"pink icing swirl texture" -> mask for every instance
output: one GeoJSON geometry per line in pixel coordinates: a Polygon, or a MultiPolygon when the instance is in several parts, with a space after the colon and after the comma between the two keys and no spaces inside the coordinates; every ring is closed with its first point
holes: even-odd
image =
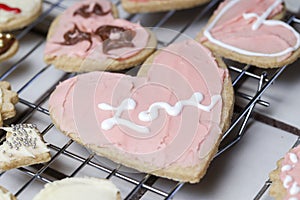
{"type": "Polygon", "coordinates": [[[290,56],[292,52],[299,48],[300,44],[299,34],[290,26],[285,23],[278,20],[269,20],[281,12],[283,8],[282,4],[283,0],[251,0],[253,1],[245,0],[225,0],[219,7],[216,12],[216,16],[205,29],[204,36],[201,40],[203,42],[208,40],[217,45],[237,53],[250,56],[271,57],[278,57],[278,61],[284,60],[290,56]]]}

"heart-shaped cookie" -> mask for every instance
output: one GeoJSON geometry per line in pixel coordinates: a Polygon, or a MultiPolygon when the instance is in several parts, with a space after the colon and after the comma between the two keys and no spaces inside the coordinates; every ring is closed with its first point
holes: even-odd
{"type": "Polygon", "coordinates": [[[178,0],[122,0],[122,3],[123,7],[127,12],[132,13],[154,12],[171,10],[175,9],[179,10],[180,9],[185,9],[190,8],[201,5],[210,1],[211,0],[184,0],[186,1],[178,0]]]}
{"type": "Polygon", "coordinates": [[[300,40],[299,33],[294,30],[291,26],[281,21],[273,19],[282,16],[284,11],[283,0],[263,0],[265,1],[255,0],[251,1],[247,0],[226,0],[218,8],[203,31],[198,37],[199,41],[216,53],[224,57],[247,64],[251,64],[264,68],[269,68],[280,67],[293,62],[299,57],[300,52],[299,48],[300,44],[300,40]]]}
{"type": "Polygon", "coordinates": [[[0,31],[9,31],[22,28],[26,26],[36,19],[40,14],[42,10],[42,0],[0,0],[0,31]]]}
{"type": "Polygon", "coordinates": [[[192,40],[186,40],[161,50],[147,60],[140,70],[137,77],[121,74],[102,72],[93,72],[77,76],[61,83],[51,95],[49,103],[49,109],[54,123],[62,132],[81,144],[114,161],[141,171],[176,180],[193,183],[198,182],[204,174],[218,147],[222,133],[229,126],[233,104],[233,91],[228,72],[220,60],[216,61],[210,52],[198,43],[192,40]]]}
{"type": "Polygon", "coordinates": [[[84,72],[100,70],[119,70],[128,68],[138,64],[145,60],[154,50],[156,46],[156,40],[154,36],[151,32],[140,25],[132,23],[128,21],[114,18],[117,13],[113,5],[108,0],[88,0],[80,2],[69,8],[53,22],[49,30],[45,52],[45,59],[46,63],[54,64],[58,68],[70,72],[84,72]]]}

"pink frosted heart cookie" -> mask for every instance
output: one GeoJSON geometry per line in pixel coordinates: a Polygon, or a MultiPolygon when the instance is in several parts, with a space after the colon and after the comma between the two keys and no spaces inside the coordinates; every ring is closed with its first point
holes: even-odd
{"type": "Polygon", "coordinates": [[[299,174],[300,166],[300,146],[297,147],[291,150],[277,163],[278,167],[278,168],[270,173],[270,178],[272,182],[272,184],[270,190],[270,195],[276,199],[277,200],[299,200],[300,198],[300,172],[299,174]]]}
{"type": "Polygon", "coordinates": [[[159,51],[149,58],[142,66],[137,77],[121,74],[102,72],[93,72],[77,76],[61,83],[51,95],[49,103],[49,108],[53,122],[63,133],[99,154],[124,165],[141,171],[176,180],[193,183],[198,182],[205,173],[209,164],[217,150],[223,132],[227,129],[230,122],[233,104],[233,91],[228,72],[220,60],[216,61],[210,52],[198,43],[192,40],[170,45],[170,46],[159,51]]]}
{"type": "Polygon", "coordinates": [[[114,19],[117,14],[113,5],[108,0],[86,0],[80,2],[69,8],[52,23],[48,35],[44,56],[46,63],[53,64],[58,68],[70,72],[84,72],[100,70],[119,70],[129,68],[142,62],[153,52],[156,46],[156,40],[154,36],[149,30],[144,28],[140,25],[121,19],[114,19]]]}
{"type": "Polygon", "coordinates": [[[36,19],[40,14],[42,10],[42,0],[0,0],[0,31],[9,31],[22,28],[26,26],[36,19]]]}
{"type": "Polygon", "coordinates": [[[283,16],[284,11],[283,0],[255,0],[251,1],[247,0],[225,0],[214,13],[209,22],[197,39],[203,44],[219,55],[240,62],[257,66],[263,68],[271,68],[280,67],[293,62],[299,57],[300,51],[300,40],[299,33],[286,23],[275,19],[283,16]]]}
{"type": "Polygon", "coordinates": [[[172,10],[177,9],[177,10],[191,8],[209,2],[210,0],[159,0],[122,0],[122,3],[123,7],[127,12],[132,13],[133,13],[154,12],[172,10]]]}

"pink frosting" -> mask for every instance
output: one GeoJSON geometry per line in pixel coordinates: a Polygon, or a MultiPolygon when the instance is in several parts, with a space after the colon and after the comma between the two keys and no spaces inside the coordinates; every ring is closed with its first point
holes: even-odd
{"type": "Polygon", "coordinates": [[[149,39],[149,34],[141,25],[132,23],[128,21],[121,19],[114,19],[112,13],[102,16],[93,15],[88,18],[84,18],[79,15],[73,15],[75,11],[84,5],[88,5],[89,4],[91,8],[97,3],[101,5],[104,12],[111,10],[111,3],[106,0],[86,0],[80,2],[69,8],[60,16],[59,23],[52,35],[47,41],[45,49],[45,54],[48,55],[57,56],[66,55],[70,57],[75,57],[88,58],[96,60],[100,62],[106,60],[107,58],[124,59],[134,56],[136,54],[146,47],[149,39]],[[109,54],[105,54],[102,49],[103,43],[100,37],[92,34],[92,44],[90,48],[90,42],[86,41],[80,42],[74,45],[63,45],[60,43],[64,42],[64,34],[69,31],[73,29],[75,24],[81,31],[91,33],[95,32],[100,26],[108,25],[120,27],[135,31],[136,34],[132,41],[135,47],[125,47],[109,51],[109,54]]]}
{"type": "MultiPolygon", "coordinates": [[[[239,0],[238,2],[224,13],[209,32],[216,39],[226,44],[240,49],[263,54],[273,54],[278,52],[282,52],[287,49],[297,45],[298,40],[294,32],[284,26],[276,24],[269,25],[264,23],[256,30],[252,29],[253,24],[256,22],[257,18],[253,17],[249,19],[244,18],[243,14],[255,13],[260,17],[269,8],[274,4],[275,0],[239,0]]],[[[281,12],[283,8],[282,4],[279,4],[266,19],[269,19],[281,12]]],[[[215,12],[219,13],[223,12],[224,8],[232,1],[226,0],[219,7],[215,12]]],[[[280,60],[284,59],[290,56],[292,52],[288,52],[286,55],[280,56],[280,60]]],[[[209,38],[203,37],[200,41],[207,41],[209,38]]]]}
{"type": "Polygon", "coordinates": [[[298,146],[285,155],[284,159],[282,162],[282,167],[280,175],[280,178],[283,183],[286,186],[284,186],[287,190],[287,194],[284,200],[291,200],[291,199],[295,200],[300,199],[300,150],[300,146],[298,146]]]}
{"type": "Polygon", "coordinates": [[[51,96],[49,103],[51,115],[59,125],[64,132],[77,134],[86,145],[94,144],[104,148],[116,148],[123,154],[143,162],[153,163],[153,170],[165,167],[173,163],[179,163],[184,166],[192,166],[204,159],[214,146],[221,133],[219,126],[222,106],[222,99],[218,101],[211,111],[207,112],[192,106],[186,106],[178,116],[172,117],[163,110],[159,110],[159,117],[151,122],[141,122],[138,117],[139,113],[148,109],[150,105],[156,102],[167,102],[173,106],[177,101],[189,99],[194,92],[200,92],[204,95],[204,99],[201,103],[205,105],[210,104],[212,95],[221,95],[224,77],[228,76],[227,71],[220,69],[209,51],[194,41],[190,40],[167,47],[155,57],[146,77],[134,77],[121,74],[115,74],[103,72],[93,72],[77,76],[60,84],[51,96]],[[146,126],[150,129],[150,133],[140,133],[121,125],[117,125],[108,131],[101,128],[101,123],[115,114],[115,112],[98,109],[98,104],[105,103],[117,107],[127,98],[133,98],[136,102],[136,109],[125,111],[121,114],[122,119],[127,119],[139,125],[146,126]]]}

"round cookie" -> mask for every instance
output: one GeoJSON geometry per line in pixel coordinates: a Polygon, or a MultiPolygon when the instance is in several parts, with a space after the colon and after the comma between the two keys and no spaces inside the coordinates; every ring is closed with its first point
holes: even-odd
{"type": "Polygon", "coordinates": [[[48,33],[47,42],[44,55],[44,59],[46,63],[55,65],[58,68],[68,72],[82,72],[110,70],[114,71],[129,68],[142,62],[154,51],[157,43],[154,34],[149,30],[141,26],[122,19],[115,19],[116,14],[116,10],[112,4],[106,0],[87,0],[76,4],[68,9],[53,22],[48,33]],[[79,10],[88,5],[90,10],[94,12],[89,12],[86,16],[74,14],[79,10]]]}
{"type": "Polygon", "coordinates": [[[284,16],[285,10],[283,0],[273,0],[261,1],[257,0],[253,1],[241,0],[225,0],[217,9],[202,32],[198,35],[197,40],[217,54],[219,55],[242,63],[254,65],[261,68],[272,68],[281,67],[295,61],[300,56],[300,40],[299,33],[286,23],[278,20],[284,16]]]}
{"type": "Polygon", "coordinates": [[[18,50],[19,46],[18,42],[12,34],[6,33],[0,33],[0,62],[1,62],[8,59],[14,55],[18,50]]]}
{"type": "Polygon", "coordinates": [[[105,179],[91,178],[80,178],[76,177],[74,178],[68,178],[50,183],[47,183],[43,189],[35,196],[33,200],[53,200],[51,199],[59,200],[63,200],[67,199],[78,200],[86,199],[91,200],[99,200],[97,199],[106,200],[121,200],[120,192],[116,187],[111,181],[105,179]]]}
{"type": "Polygon", "coordinates": [[[0,187],[0,199],[3,200],[17,200],[15,196],[8,191],[8,190],[1,186],[0,187]]]}
{"type": "Polygon", "coordinates": [[[61,83],[51,95],[49,103],[49,108],[52,120],[57,128],[72,139],[94,151],[99,155],[106,157],[116,162],[143,172],[153,174],[175,180],[194,183],[201,180],[218,148],[222,134],[229,126],[231,118],[234,100],[233,90],[228,72],[221,59],[215,60],[211,52],[193,40],[187,40],[180,43],[173,44],[157,52],[144,63],[136,77],[121,74],[104,72],[93,72],[77,76],[61,83]]]}
{"type": "Polygon", "coordinates": [[[298,146],[289,151],[282,159],[277,162],[277,169],[271,172],[269,176],[272,183],[270,190],[270,195],[276,199],[277,200],[290,199],[288,200],[300,199],[300,177],[299,173],[300,163],[300,146],[298,146]]]}
{"type": "Polygon", "coordinates": [[[122,0],[122,5],[125,10],[130,13],[136,13],[153,12],[164,11],[173,10],[177,10],[190,8],[201,5],[210,1],[211,0],[184,0],[186,1],[178,0],[122,0]]]}
{"type": "Polygon", "coordinates": [[[0,0],[0,32],[9,31],[10,31],[22,28],[28,25],[36,19],[37,19],[40,14],[42,11],[42,0],[21,0],[23,1],[15,0],[0,0]]]}

